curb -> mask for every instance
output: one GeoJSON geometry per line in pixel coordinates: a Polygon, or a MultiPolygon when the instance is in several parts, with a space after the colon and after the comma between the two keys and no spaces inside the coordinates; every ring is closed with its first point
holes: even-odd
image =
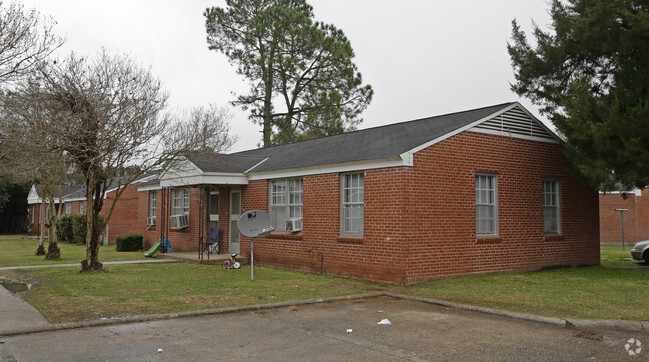
{"type": "Polygon", "coordinates": [[[565,319],[541,316],[523,313],[513,312],[450,302],[433,299],[396,294],[385,292],[383,295],[401,299],[421,302],[444,306],[456,309],[471,311],[505,317],[514,319],[555,325],[569,328],[588,329],[602,328],[613,329],[636,332],[641,331],[649,331],[649,321],[604,320],[582,319],[575,319],[569,318],[565,319]]]}
{"type": "Polygon", "coordinates": [[[644,332],[649,331],[649,321],[600,320],[545,317],[530,314],[506,311],[427,298],[404,295],[383,291],[381,292],[294,301],[236,307],[162,314],[141,315],[68,323],[56,324],[38,327],[22,328],[0,332],[0,337],[73,329],[156,321],[187,317],[192,317],[251,311],[275,309],[286,307],[325,303],[381,297],[387,297],[425,303],[463,310],[505,317],[513,319],[554,325],[567,328],[588,329],[602,328],[636,332],[644,332]]]}
{"type": "Polygon", "coordinates": [[[286,307],[342,301],[372,298],[384,296],[383,292],[371,293],[312,299],[246,306],[240,307],[230,307],[217,309],[194,311],[161,314],[139,315],[87,321],[57,324],[36,327],[22,328],[4,331],[0,331],[0,337],[29,334],[44,332],[83,328],[101,326],[107,326],[123,324],[146,322],[179,318],[222,314],[251,311],[274,309],[286,307]]]}
{"type": "Polygon", "coordinates": [[[456,303],[433,299],[390,293],[385,291],[384,295],[387,296],[400,299],[420,302],[443,306],[455,309],[464,310],[499,316],[515,319],[548,324],[557,325],[565,327],[567,324],[565,320],[558,318],[540,316],[529,314],[507,311],[456,303]]]}

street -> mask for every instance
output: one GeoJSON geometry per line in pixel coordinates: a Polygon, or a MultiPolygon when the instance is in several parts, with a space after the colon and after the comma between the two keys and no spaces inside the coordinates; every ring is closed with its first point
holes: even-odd
{"type": "Polygon", "coordinates": [[[175,319],[115,326],[95,327],[3,337],[0,341],[0,357],[4,361],[101,361],[260,360],[370,360],[374,361],[413,360],[499,360],[503,361],[556,360],[574,361],[613,360],[644,360],[649,354],[649,348],[632,357],[624,346],[630,338],[649,343],[649,336],[644,332],[605,330],[593,332],[454,309],[420,302],[379,297],[374,298],[237,313],[175,319]],[[391,324],[377,324],[386,318],[391,324]]]}

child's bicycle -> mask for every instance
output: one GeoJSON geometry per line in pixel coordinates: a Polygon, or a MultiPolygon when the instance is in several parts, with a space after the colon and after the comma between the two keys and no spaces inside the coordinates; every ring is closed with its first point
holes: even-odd
{"type": "Polygon", "coordinates": [[[226,260],[223,264],[223,268],[226,269],[239,269],[241,265],[236,259],[237,254],[236,253],[232,253],[231,255],[231,259],[230,260],[226,260]]]}

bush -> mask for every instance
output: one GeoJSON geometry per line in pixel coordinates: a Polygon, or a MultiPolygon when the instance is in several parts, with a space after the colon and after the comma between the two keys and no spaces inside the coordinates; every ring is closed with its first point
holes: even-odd
{"type": "MultiPolygon", "coordinates": [[[[81,244],[85,244],[87,235],[87,220],[85,212],[84,214],[78,214],[72,216],[72,226],[73,236],[72,238],[74,242],[81,244]]],[[[99,215],[99,227],[103,229],[104,223],[103,215],[99,215]]]]}
{"type": "Polygon", "coordinates": [[[86,214],[76,214],[72,218],[73,241],[80,244],[85,244],[87,232],[86,218],[86,214]]]}
{"type": "Polygon", "coordinates": [[[138,251],[142,250],[143,242],[143,236],[139,234],[129,234],[127,235],[121,235],[116,238],[116,251],[138,251]]]}
{"type": "Polygon", "coordinates": [[[58,229],[60,238],[60,240],[70,242],[74,242],[73,225],[73,215],[64,214],[66,215],[62,215],[59,219],[58,225],[58,229]]]}

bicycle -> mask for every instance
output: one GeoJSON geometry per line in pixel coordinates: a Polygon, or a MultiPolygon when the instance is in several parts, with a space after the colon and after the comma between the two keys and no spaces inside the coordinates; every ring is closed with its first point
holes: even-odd
{"type": "Polygon", "coordinates": [[[224,269],[239,269],[241,265],[236,259],[237,254],[232,252],[230,260],[228,260],[224,261],[223,266],[224,269]]]}

